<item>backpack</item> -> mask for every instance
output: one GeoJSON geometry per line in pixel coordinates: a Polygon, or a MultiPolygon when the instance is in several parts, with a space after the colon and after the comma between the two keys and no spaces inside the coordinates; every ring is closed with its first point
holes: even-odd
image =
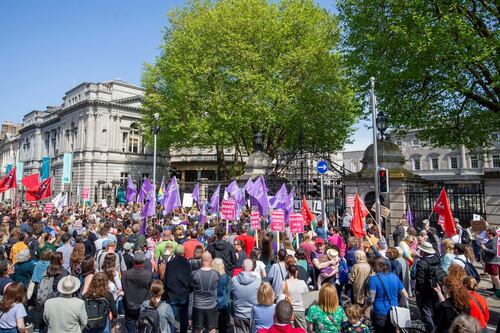
{"type": "Polygon", "coordinates": [[[465,245],[467,245],[471,243],[471,239],[470,238],[469,233],[466,229],[462,229],[461,238],[461,243],[465,245]]]}
{"type": "Polygon", "coordinates": [[[447,275],[445,271],[438,265],[432,266],[434,265],[430,265],[426,258],[422,258],[427,262],[429,268],[429,272],[430,284],[432,288],[437,287],[435,286],[440,285],[442,286],[447,275]]]}
{"type": "Polygon", "coordinates": [[[45,274],[44,274],[41,279],[39,283],[36,298],[38,304],[42,305],[46,302],[45,301],[56,296],[56,294],[53,289],[54,281],[54,277],[50,277],[45,274]]]}
{"type": "Polygon", "coordinates": [[[137,321],[137,333],[157,333],[157,327],[158,329],[160,319],[158,311],[159,310],[148,307],[140,311],[139,317],[137,321]]]}
{"type": "Polygon", "coordinates": [[[103,329],[107,323],[109,310],[110,306],[108,301],[104,298],[99,298],[95,299],[85,299],[85,307],[88,318],[86,328],[88,330],[96,330],[103,329]]]}
{"type": "Polygon", "coordinates": [[[481,281],[479,273],[477,271],[470,261],[466,259],[466,261],[465,261],[460,258],[456,257],[455,259],[461,261],[463,264],[464,262],[464,269],[467,275],[474,278],[477,282],[478,283],[481,281]]]}

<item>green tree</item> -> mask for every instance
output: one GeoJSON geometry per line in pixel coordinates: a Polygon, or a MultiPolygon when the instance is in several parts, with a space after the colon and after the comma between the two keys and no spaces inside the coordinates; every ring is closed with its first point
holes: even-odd
{"type": "Polygon", "coordinates": [[[293,150],[300,144],[309,149],[326,152],[331,152],[342,148],[347,141],[361,108],[355,104],[354,96],[339,48],[340,34],[338,19],[309,0],[285,0],[278,2],[267,0],[225,0],[213,1],[191,0],[185,6],[169,13],[169,24],[166,28],[160,55],[153,64],[147,65],[142,79],[146,92],[144,105],[146,126],[151,126],[152,113],[159,112],[162,131],[159,143],[164,147],[216,146],[220,172],[224,172],[223,147],[234,147],[240,157],[252,152],[253,135],[260,130],[264,133],[264,149],[273,159],[281,150],[293,150]]]}
{"type": "Polygon", "coordinates": [[[420,137],[441,146],[454,146],[462,143],[471,148],[482,147],[491,140],[491,134],[500,129],[500,97],[499,72],[500,30],[499,1],[478,0],[337,0],[343,26],[345,53],[352,68],[352,77],[358,88],[369,91],[368,81],[371,76],[375,77],[379,108],[389,116],[389,121],[398,134],[402,134],[409,129],[421,129],[420,137]]]}

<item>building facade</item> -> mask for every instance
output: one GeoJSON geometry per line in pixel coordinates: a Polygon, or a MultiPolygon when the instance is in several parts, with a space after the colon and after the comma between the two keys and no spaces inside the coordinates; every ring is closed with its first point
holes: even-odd
{"type": "MultiPolygon", "coordinates": [[[[114,197],[118,188],[123,187],[129,174],[136,181],[153,175],[153,159],[152,150],[142,138],[140,124],[142,116],[141,107],[144,92],[141,88],[120,80],[112,80],[98,83],[85,82],[66,92],[61,106],[49,107],[42,111],[35,110],[25,115],[18,135],[2,142],[2,171],[9,163],[22,162],[24,167],[24,176],[40,172],[42,157],[50,157],[50,173],[53,178],[52,192],[69,191],[71,201],[79,200],[79,196],[84,186],[89,188],[91,201],[114,197]],[[65,153],[72,153],[72,171],[71,184],[62,185],[63,158],[65,153]]],[[[159,152],[157,156],[157,175],[165,174],[167,162],[166,154],[159,152]]]]}

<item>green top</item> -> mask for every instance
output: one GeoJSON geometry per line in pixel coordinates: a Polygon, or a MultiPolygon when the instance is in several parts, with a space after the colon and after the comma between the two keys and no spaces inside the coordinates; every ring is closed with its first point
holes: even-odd
{"type": "Polygon", "coordinates": [[[57,248],[54,244],[47,242],[46,242],[43,247],[37,249],[37,255],[39,259],[41,255],[41,254],[45,249],[49,249],[53,252],[56,252],[57,248]]]}
{"type": "Polygon", "coordinates": [[[313,324],[315,332],[330,333],[339,333],[341,330],[341,322],[348,320],[342,307],[338,306],[336,310],[332,314],[328,314],[323,311],[319,305],[313,304],[309,309],[306,318],[308,322],[313,324]]]}
{"type": "Polygon", "coordinates": [[[156,245],[154,254],[154,258],[157,259],[164,254],[167,244],[169,244],[172,246],[174,255],[178,245],[177,242],[170,240],[166,240],[168,241],[163,241],[157,244],[156,245]]]}

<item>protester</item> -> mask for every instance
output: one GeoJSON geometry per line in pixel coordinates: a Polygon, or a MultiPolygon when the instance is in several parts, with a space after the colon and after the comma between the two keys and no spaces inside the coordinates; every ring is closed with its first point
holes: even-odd
{"type": "Polygon", "coordinates": [[[278,262],[272,265],[267,275],[267,277],[271,284],[272,284],[275,295],[277,298],[281,293],[282,289],[282,285],[286,277],[287,273],[285,262],[285,259],[287,255],[285,248],[278,251],[278,262]]]}
{"type": "Polygon", "coordinates": [[[73,276],[65,276],[57,283],[57,290],[60,296],[53,298],[47,300],[44,305],[44,311],[43,316],[48,328],[48,333],[59,333],[63,332],[68,333],[81,333],[87,324],[87,315],[84,301],[72,295],[80,288],[80,283],[79,279],[73,276]]]}
{"type": "Polygon", "coordinates": [[[162,296],[164,292],[164,288],[163,283],[159,280],[153,280],[149,289],[150,296],[149,300],[144,301],[141,307],[141,311],[142,313],[148,309],[149,310],[155,311],[158,313],[159,321],[157,322],[153,321],[153,332],[170,333],[175,333],[175,318],[172,309],[169,304],[162,300],[162,296]]]}
{"type": "Polygon", "coordinates": [[[319,292],[319,303],[311,305],[306,316],[308,324],[308,331],[318,333],[336,333],[341,331],[341,323],[347,320],[347,318],[343,309],[339,304],[337,292],[335,288],[331,284],[327,283],[322,286],[319,292]]]}
{"type": "Polygon", "coordinates": [[[179,243],[175,251],[175,257],[168,262],[166,266],[166,271],[163,283],[166,287],[168,302],[172,308],[175,316],[179,313],[180,323],[180,333],[186,333],[188,329],[189,315],[189,300],[191,277],[191,268],[184,256],[184,248],[182,244],[179,243]]]}
{"type": "Polygon", "coordinates": [[[245,333],[250,331],[250,318],[253,305],[257,303],[257,294],[261,281],[253,274],[251,272],[253,268],[253,264],[250,259],[246,259],[243,263],[243,271],[236,276],[232,278],[231,295],[233,302],[234,333],[245,333]]]}
{"type": "Polygon", "coordinates": [[[469,301],[470,297],[467,291],[460,282],[449,276],[444,281],[443,290],[444,288],[444,295],[439,285],[434,288],[440,302],[435,309],[433,319],[436,330],[435,333],[447,333],[449,330],[453,321],[461,314],[470,314],[470,305],[469,301]]]}
{"type": "Polygon", "coordinates": [[[370,333],[371,331],[367,325],[362,322],[363,316],[363,312],[361,307],[357,304],[353,304],[345,309],[346,317],[347,315],[348,320],[342,323],[342,333],[370,333]]]}
{"type": "Polygon", "coordinates": [[[290,323],[294,318],[293,308],[289,302],[282,300],[277,303],[276,306],[274,316],[274,324],[269,328],[263,328],[259,329],[258,333],[307,333],[303,328],[294,328],[290,323]]]}
{"type": "Polygon", "coordinates": [[[22,283],[25,289],[27,288],[30,281],[32,277],[35,265],[35,262],[31,260],[30,252],[28,248],[22,250],[17,254],[16,259],[16,263],[14,266],[14,273],[12,276],[12,280],[15,282],[22,283]]]}
{"type": "Polygon", "coordinates": [[[481,328],[487,332],[487,324],[489,320],[490,316],[489,311],[488,304],[485,298],[476,292],[478,288],[478,284],[476,280],[469,276],[467,276],[462,279],[463,286],[467,289],[470,297],[469,304],[471,310],[470,315],[477,320],[481,328]]]}
{"type": "Polygon", "coordinates": [[[453,321],[450,328],[448,332],[451,333],[481,333],[482,331],[480,326],[478,322],[473,317],[466,315],[461,315],[457,317],[453,321]]]}
{"type": "Polygon", "coordinates": [[[481,244],[481,248],[483,252],[483,256],[485,264],[485,273],[489,274],[493,285],[493,287],[487,290],[495,292],[498,289],[500,289],[499,268],[500,262],[500,258],[497,252],[497,245],[498,241],[496,235],[496,231],[493,229],[487,229],[487,236],[488,240],[486,244],[481,244]]]}
{"type": "Polygon", "coordinates": [[[352,286],[352,299],[354,304],[363,305],[365,304],[367,292],[366,288],[367,286],[367,280],[371,274],[372,270],[370,266],[367,262],[365,251],[359,250],[355,252],[355,260],[356,264],[352,267],[352,271],[349,274],[349,281],[352,286]]]}
{"type": "Polygon", "coordinates": [[[309,291],[308,287],[304,281],[298,278],[298,267],[296,263],[292,263],[287,266],[288,277],[282,285],[282,289],[280,292],[280,297],[277,299],[284,299],[291,303],[293,308],[294,322],[294,327],[299,327],[305,329],[307,328],[305,317],[305,309],[303,303],[303,295],[309,291]]]}
{"type": "Polygon", "coordinates": [[[63,262],[62,266],[66,271],[71,272],[70,269],[70,263],[71,255],[73,251],[73,247],[70,244],[72,236],[68,233],[64,233],[61,238],[62,246],[61,246],[55,251],[62,253],[63,258],[63,262]]]}
{"type": "Polygon", "coordinates": [[[125,313],[125,325],[128,333],[136,333],[136,323],[139,317],[141,304],[147,299],[149,285],[152,280],[152,272],[145,269],[144,264],[146,259],[143,251],[136,251],[134,254],[134,261],[133,268],[124,272],[122,278],[122,283],[124,294],[123,302],[125,313]]]}
{"type": "Polygon", "coordinates": [[[232,328],[231,322],[229,300],[229,283],[232,279],[225,273],[224,264],[221,258],[216,258],[212,260],[212,269],[219,273],[219,281],[217,287],[217,298],[218,320],[218,329],[220,333],[225,333],[232,328]]]}
{"type": "Polygon", "coordinates": [[[219,226],[215,231],[217,239],[214,243],[210,244],[207,249],[211,254],[213,258],[219,258],[223,260],[226,272],[229,276],[233,276],[233,270],[236,264],[236,260],[235,250],[232,244],[229,243],[224,240],[225,234],[225,230],[223,226],[219,226]]]}
{"type": "Polygon", "coordinates": [[[0,332],[5,333],[15,333],[19,332],[24,333],[29,333],[26,328],[24,319],[27,315],[25,308],[23,304],[25,296],[25,287],[20,283],[11,283],[5,289],[2,300],[0,302],[0,332]]]}
{"type": "Polygon", "coordinates": [[[90,284],[83,296],[87,311],[87,321],[87,325],[83,332],[86,333],[102,333],[111,331],[111,322],[109,319],[109,313],[111,313],[112,319],[116,319],[118,315],[116,304],[112,294],[109,289],[108,283],[108,279],[105,273],[99,272],[94,275],[90,284]],[[99,311],[92,311],[96,309],[99,311]]]}
{"type": "Polygon", "coordinates": [[[243,248],[245,249],[246,253],[246,257],[250,257],[252,251],[254,247],[255,241],[254,237],[248,235],[248,231],[246,225],[242,224],[239,227],[238,235],[235,239],[240,240],[244,243],[243,248]]]}
{"type": "Polygon", "coordinates": [[[455,258],[454,247],[454,243],[452,239],[447,238],[443,240],[442,244],[443,244],[445,254],[441,257],[440,262],[441,267],[447,274],[448,272],[449,266],[451,265],[455,258]]]}
{"type": "Polygon", "coordinates": [[[273,324],[272,320],[275,309],[276,304],[274,303],[275,299],[275,295],[271,285],[267,282],[263,282],[260,286],[257,293],[257,304],[253,305],[252,310],[252,315],[251,332],[256,333],[260,329],[266,328],[270,328],[273,324]]]}

